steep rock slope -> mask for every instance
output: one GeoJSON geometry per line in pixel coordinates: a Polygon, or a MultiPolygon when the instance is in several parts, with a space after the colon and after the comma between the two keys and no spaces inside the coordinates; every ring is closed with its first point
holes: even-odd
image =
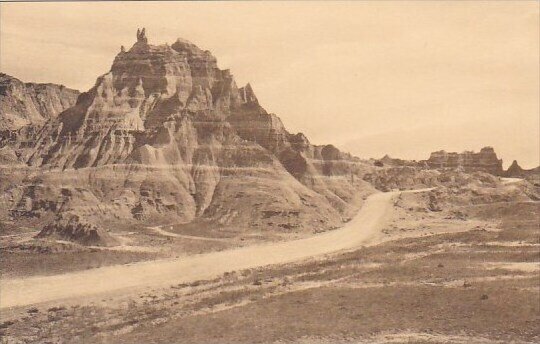
{"type": "Polygon", "coordinates": [[[61,112],[75,104],[79,92],[65,87],[61,85],[49,84],[25,83],[9,75],[0,73],[0,164],[6,164],[19,163],[25,160],[25,155],[28,147],[33,146],[35,138],[45,123],[50,119],[54,118],[61,112]]]}
{"type": "MultiPolygon", "coordinates": [[[[178,39],[173,45],[149,45],[144,29],[137,32],[137,42],[128,50],[123,48],[114,60],[110,71],[98,78],[94,87],[79,96],[76,104],[48,122],[38,134],[26,161],[28,167],[18,169],[18,180],[8,177],[11,173],[5,169],[0,180],[0,187],[5,195],[2,201],[11,216],[46,218],[49,213],[70,212],[95,224],[134,221],[149,223],[201,222],[216,227],[232,227],[242,230],[322,230],[338,226],[356,212],[365,194],[374,191],[362,177],[371,167],[330,145],[313,146],[303,134],[291,134],[284,127],[280,119],[260,106],[251,85],[239,88],[229,70],[220,70],[212,54],[183,39],[178,39]]],[[[49,225],[47,232],[62,233],[66,231],[53,231],[49,225]]]]}
{"type": "Polygon", "coordinates": [[[24,83],[17,79],[4,73],[0,73],[0,130],[16,130],[28,125],[42,125],[49,119],[53,118],[62,111],[74,105],[79,93],[78,91],[67,88],[61,85],[51,84],[24,83]]]}

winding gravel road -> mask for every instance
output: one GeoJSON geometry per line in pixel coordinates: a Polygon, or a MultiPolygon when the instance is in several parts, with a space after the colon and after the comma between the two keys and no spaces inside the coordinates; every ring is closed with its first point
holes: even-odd
{"type": "MultiPolygon", "coordinates": [[[[392,199],[401,192],[389,192],[371,195],[356,216],[342,228],[303,239],[245,247],[218,252],[214,252],[175,259],[170,259],[106,267],[54,276],[32,277],[21,279],[8,279],[0,281],[0,308],[22,306],[64,299],[81,298],[129,288],[163,286],[213,278],[230,271],[291,262],[343,250],[352,249],[377,239],[388,215],[392,210],[392,199]]],[[[430,189],[406,191],[407,192],[420,192],[430,189]]]]}

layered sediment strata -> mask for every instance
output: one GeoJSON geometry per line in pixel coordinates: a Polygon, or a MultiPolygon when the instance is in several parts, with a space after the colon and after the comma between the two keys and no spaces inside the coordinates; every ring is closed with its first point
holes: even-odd
{"type": "Polygon", "coordinates": [[[471,151],[466,151],[462,153],[439,151],[431,153],[430,158],[426,162],[430,168],[441,169],[462,169],[467,172],[474,172],[478,171],[485,172],[498,176],[503,174],[502,160],[498,158],[493,148],[491,147],[484,147],[478,153],[471,151]]]}
{"type": "Polygon", "coordinates": [[[143,29],[137,33],[137,42],[127,51],[124,47],[115,58],[110,71],[97,79],[95,86],[78,97],[76,104],[52,119],[37,133],[25,160],[26,168],[19,168],[20,176],[16,182],[3,173],[0,186],[5,195],[3,201],[12,216],[46,218],[46,214],[67,211],[94,223],[108,222],[173,223],[201,221],[216,227],[232,226],[248,230],[278,230],[283,231],[322,230],[338,226],[354,214],[362,202],[362,197],[374,189],[361,177],[371,167],[330,145],[320,146],[312,145],[304,134],[290,134],[276,115],[269,113],[260,105],[251,85],[238,88],[230,71],[218,69],[216,57],[181,38],[171,45],[150,45],[143,29]]]}
{"type": "Polygon", "coordinates": [[[26,155],[29,151],[28,148],[34,146],[36,137],[46,122],[54,118],[60,113],[75,104],[79,92],[61,85],[52,84],[24,83],[18,79],[0,72],[0,164],[20,163],[26,160],[26,155]]]}
{"type": "Polygon", "coordinates": [[[0,72],[0,131],[14,131],[22,127],[30,125],[41,126],[47,121],[66,109],[73,106],[80,92],[61,85],[51,84],[25,83],[13,77],[0,72]]]}

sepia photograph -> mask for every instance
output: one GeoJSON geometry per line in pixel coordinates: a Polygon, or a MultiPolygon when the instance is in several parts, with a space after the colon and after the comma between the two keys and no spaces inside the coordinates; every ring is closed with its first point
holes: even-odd
{"type": "Polygon", "coordinates": [[[540,344],[540,1],[361,0],[357,1],[0,1],[0,344],[11,344],[511,344],[540,344]]]}

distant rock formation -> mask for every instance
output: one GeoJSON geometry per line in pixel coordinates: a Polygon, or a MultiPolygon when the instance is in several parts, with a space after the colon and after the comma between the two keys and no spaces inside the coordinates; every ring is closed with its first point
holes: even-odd
{"type": "Polygon", "coordinates": [[[505,173],[505,176],[510,177],[519,177],[523,175],[525,171],[525,170],[521,168],[516,160],[514,160],[505,173]]]}
{"type": "MultiPolygon", "coordinates": [[[[260,104],[250,84],[239,88],[229,70],[218,69],[216,57],[183,38],[170,45],[149,45],[144,28],[137,32],[137,40],[130,49],[122,49],[115,58],[109,72],[97,78],[95,86],[79,96],[76,104],[49,121],[40,131],[35,133],[22,158],[28,168],[5,166],[0,169],[0,209],[21,220],[32,217],[49,221],[50,215],[65,212],[78,215],[79,219],[95,225],[133,222],[146,224],[201,221],[219,228],[230,226],[241,230],[317,231],[339,226],[357,211],[365,194],[374,189],[361,178],[371,166],[331,145],[315,146],[302,134],[289,134],[278,116],[267,112],[260,104]]],[[[71,225],[52,223],[43,234],[71,232],[71,225]]],[[[7,152],[4,159],[9,162],[14,157],[7,152]]]]}
{"type": "Polygon", "coordinates": [[[25,161],[29,148],[35,144],[35,140],[43,126],[47,121],[54,118],[61,112],[75,104],[80,91],[72,90],[61,85],[49,84],[25,83],[9,75],[0,73],[0,164],[7,163],[21,163],[25,161]]]}
{"type": "Polygon", "coordinates": [[[532,169],[524,169],[520,166],[516,160],[514,160],[512,164],[509,167],[504,173],[505,178],[506,177],[517,178],[524,178],[532,176],[535,176],[540,177],[540,166],[532,169]]]}
{"type": "Polygon", "coordinates": [[[407,166],[394,166],[378,169],[366,174],[363,178],[379,190],[386,192],[395,189],[411,189],[437,186],[439,174],[438,171],[432,170],[428,170],[407,166]]]}
{"type": "Polygon", "coordinates": [[[466,151],[462,153],[439,151],[431,153],[430,158],[426,162],[429,167],[435,169],[461,169],[467,172],[474,172],[478,171],[485,172],[498,176],[504,175],[503,174],[502,160],[498,158],[493,148],[491,147],[483,147],[479,153],[471,151],[466,151]]]}
{"type": "Polygon", "coordinates": [[[397,158],[393,158],[386,154],[383,158],[376,160],[374,160],[374,165],[379,167],[388,166],[406,166],[413,167],[422,166],[424,165],[414,160],[405,160],[397,158]]]}
{"type": "Polygon", "coordinates": [[[79,94],[79,91],[67,88],[61,85],[51,84],[24,83],[17,79],[4,73],[0,73],[0,131],[16,130],[28,125],[36,125],[41,126],[48,120],[55,117],[61,112],[74,105],[79,94]]]}

